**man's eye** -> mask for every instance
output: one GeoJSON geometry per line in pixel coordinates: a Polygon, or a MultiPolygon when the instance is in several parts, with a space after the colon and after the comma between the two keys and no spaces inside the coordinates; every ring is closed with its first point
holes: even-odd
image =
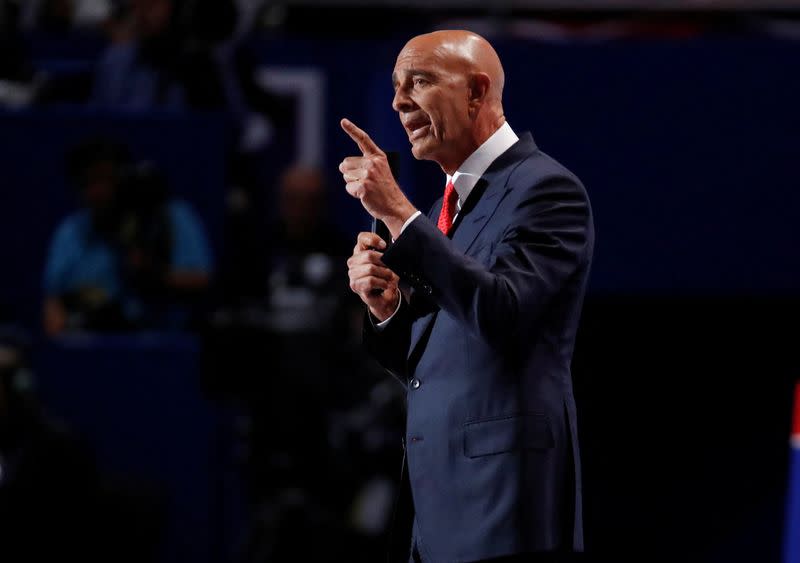
{"type": "Polygon", "coordinates": [[[420,86],[425,85],[429,82],[428,81],[422,78],[415,78],[413,82],[415,86],[420,86]]]}

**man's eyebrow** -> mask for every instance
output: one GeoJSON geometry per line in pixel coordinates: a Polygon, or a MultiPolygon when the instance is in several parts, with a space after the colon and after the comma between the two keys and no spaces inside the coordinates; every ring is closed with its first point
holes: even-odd
{"type": "MultiPolygon", "coordinates": [[[[435,73],[428,71],[420,69],[411,69],[407,71],[408,77],[421,77],[431,81],[433,81],[436,77],[435,73]]],[[[399,82],[398,76],[396,72],[392,72],[392,85],[396,88],[399,82]]]]}
{"type": "Polygon", "coordinates": [[[432,72],[419,69],[413,69],[408,72],[413,77],[422,77],[429,80],[432,80],[437,76],[432,72]]]}

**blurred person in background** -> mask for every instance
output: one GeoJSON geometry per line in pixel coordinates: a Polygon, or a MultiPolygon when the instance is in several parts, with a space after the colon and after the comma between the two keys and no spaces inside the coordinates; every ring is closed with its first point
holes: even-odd
{"type": "Polygon", "coordinates": [[[186,327],[189,320],[190,306],[200,298],[209,284],[211,272],[211,254],[202,224],[187,203],[170,198],[165,177],[150,164],[133,162],[126,147],[105,139],[92,139],[79,144],[68,155],[69,176],[79,190],[83,208],[64,219],[53,236],[44,274],[44,328],[50,336],[71,330],[177,329],[186,327]]]}
{"type": "MultiPolygon", "coordinates": [[[[87,96],[83,98],[90,106],[106,109],[143,110],[159,109],[177,113],[202,111],[223,114],[231,124],[233,141],[230,146],[231,181],[258,208],[265,201],[257,188],[266,184],[274,175],[268,150],[274,149],[273,140],[292,131],[295,125],[294,106],[288,96],[275,94],[259,82],[257,72],[261,62],[256,50],[247,40],[255,27],[261,1],[237,2],[233,0],[130,0],[120,3],[106,26],[111,42],[96,67],[87,96]]],[[[66,98],[76,101],[75,87],[67,88],[57,84],[44,90],[38,99],[43,103],[66,98]]]]}
{"type": "Polygon", "coordinates": [[[220,111],[230,118],[238,138],[233,154],[247,166],[261,168],[265,150],[275,135],[275,129],[293,123],[293,116],[284,98],[265,89],[256,79],[256,69],[260,63],[246,41],[254,27],[260,2],[242,4],[229,0],[130,0],[120,4],[106,27],[112,42],[97,65],[88,102],[92,107],[145,110],[158,108],[173,111],[220,111]]]}
{"type": "Polygon", "coordinates": [[[260,298],[282,284],[306,286],[328,286],[334,272],[339,266],[331,257],[346,255],[349,249],[346,241],[329,220],[326,189],[321,171],[313,167],[294,165],[282,171],[270,207],[277,212],[264,224],[263,216],[271,210],[248,206],[240,210],[242,216],[230,222],[232,229],[229,233],[225,277],[227,298],[236,300],[260,298]],[[315,276],[323,283],[311,283],[315,276]]]}
{"type": "Polygon", "coordinates": [[[229,0],[205,0],[192,2],[175,0],[129,0],[115,17],[111,27],[113,43],[107,50],[97,68],[91,100],[92,105],[103,107],[133,109],[161,108],[179,110],[192,108],[205,110],[222,108],[226,102],[223,80],[214,55],[214,47],[234,32],[237,20],[236,6],[229,0]]]}
{"type": "Polygon", "coordinates": [[[269,246],[267,251],[270,276],[269,285],[275,288],[278,279],[290,280],[298,277],[305,280],[297,285],[331,284],[337,269],[335,257],[346,254],[348,245],[343,237],[329,221],[326,187],[321,172],[317,168],[302,166],[291,166],[281,176],[278,188],[278,202],[279,216],[269,228],[266,239],[269,246]]]}

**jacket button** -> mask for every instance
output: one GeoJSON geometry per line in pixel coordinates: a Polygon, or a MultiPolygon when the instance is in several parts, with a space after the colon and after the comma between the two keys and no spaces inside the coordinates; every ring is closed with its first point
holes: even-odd
{"type": "Polygon", "coordinates": [[[417,389],[419,388],[421,384],[420,381],[416,378],[412,378],[410,382],[410,385],[412,389],[417,389]]]}

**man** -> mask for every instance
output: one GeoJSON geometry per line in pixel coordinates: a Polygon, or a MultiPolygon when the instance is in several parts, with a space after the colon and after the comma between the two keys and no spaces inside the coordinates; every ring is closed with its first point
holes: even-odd
{"type": "Polygon", "coordinates": [[[551,561],[560,552],[582,550],[581,497],[576,417],[569,366],[593,249],[593,223],[585,189],[573,174],[538,149],[529,133],[517,136],[506,121],[502,108],[503,70],[497,54],[485,39],[465,31],[443,31],[412,38],[398,55],[393,75],[395,91],[393,106],[407,132],[415,158],[436,161],[448,177],[444,195],[425,217],[412,206],[393,179],[384,154],[368,135],[346,119],[341,125],[360,147],[362,155],[345,159],[340,166],[349,193],[388,227],[393,241],[389,246],[372,233],[360,233],[349,266],[350,287],[368,306],[370,318],[365,327],[365,343],[383,366],[408,383],[405,447],[415,514],[412,543],[412,559],[432,563],[484,561],[551,561]]]}

